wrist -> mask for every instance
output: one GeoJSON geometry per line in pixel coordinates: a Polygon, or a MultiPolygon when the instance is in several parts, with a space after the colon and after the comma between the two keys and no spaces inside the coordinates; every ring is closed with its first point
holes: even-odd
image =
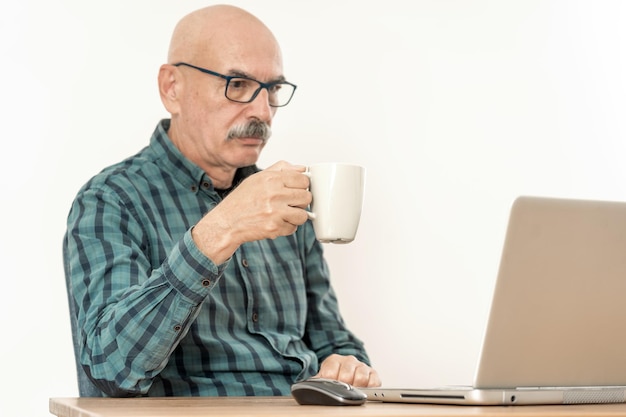
{"type": "Polygon", "coordinates": [[[192,228],[191,235],[196,245],[200,251],[217,265],[221,264],[229,259],[241,244],[234,238],[235,234],[231,226],[218,222],[214,222],[208,214],[192,228]]]}

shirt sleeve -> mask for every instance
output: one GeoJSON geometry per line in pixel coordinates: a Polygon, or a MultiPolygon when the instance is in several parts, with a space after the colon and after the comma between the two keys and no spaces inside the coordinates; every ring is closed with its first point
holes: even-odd
{"type": "Polygon", "coordinates": [[[219,266],[214,264],[199,251],[191,237],[191,230],[187,231],[166,256],[164,262],[156,268],[152,267],[148,254],[151,250],[140,222],[131,208],[125,206],[117,194],[106,187],[89,189],[79,194],[70,211],[64,249],[70,301],[75,303],[79,333],[79,348],[81,364],[96,386],[109,396],[135,396],[145,394],[151,386],[152,380],[167,364],[170,354],[185,335],[199,311],[202,302],[216,284],[228,262],[219,266]]]}
{"type": "Polygon", "coordinates": [[[307,343],[316,354],[320,363],[332,354],[353,355],[362,362],[370,365],[370,361],[363,344],[347,327],[341,314],[336,295],[331,285],[328,266],[323,256],[323,247],[315,237],[312,227],[309,223],[305,233],[307,288],[308,308],[306,334],[307,343]]]}

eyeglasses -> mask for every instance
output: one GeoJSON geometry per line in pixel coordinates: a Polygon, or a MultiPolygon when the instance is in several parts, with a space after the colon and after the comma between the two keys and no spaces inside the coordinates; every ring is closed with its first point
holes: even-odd
{"type": "Polygon", "coordinates": [[[180,62],[172,65],[177,66],[186,66],[197,70],[207,74],[222,78],[226,80],[225,93],[225,97],[232,101],[240,103],[249,103],[253,101],[262,89],[268,90],[269,105],[273,107],[282,107],[287,105],[290,101],[297,87],[297,86],[286,81],[280,81],[265,83],[259,81],[251,78],[239,76],[228,76],[184,62],[180,62]]]}

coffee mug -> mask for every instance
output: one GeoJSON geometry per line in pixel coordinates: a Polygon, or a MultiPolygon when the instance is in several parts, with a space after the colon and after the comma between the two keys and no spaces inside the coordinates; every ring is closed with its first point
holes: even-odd
{"type": "Polygon", "coordinates": [[[348,243],[354,240],[359,225],[362,208],[365,177],[365,168],[357,165],[340,163],[320,163],[308,167],[305,173],[310,179],[310,190],[312,194],[312,202],[308,214],[312,222],[317,239],[323,243],[348,243]]]}

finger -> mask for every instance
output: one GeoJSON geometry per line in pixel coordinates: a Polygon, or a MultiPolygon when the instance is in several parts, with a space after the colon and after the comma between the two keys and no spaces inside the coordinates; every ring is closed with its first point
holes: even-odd
{"type": "Polygon", "coordinates": [[[297,207],[302,209],[306,209],[312,202],[312,195],[310,191],[306,190],[302,190],[298,189],[292,199],[289,205],[293,207],[297,207]]]}
{"type": "Polygon", "coordinates": [[[272,165],[267,168],[264,169],[267,171],[289,171],[304,172],[306,169],[306,167],[302,165],[293,165],[286,161],[278,161],[272,165]]]}
{"type": "Polygon", "coordinates": [[[377,371],[371,369],[372,371],[370,374],[370,376],[367,387],[378,387],[382,386],[382,381],[377,371]]]}
{"type": "Polygon", "coordinates": [[[341,362],[338,374],[338,380],[351,384],[355,384],[355,376],[359,367],[360,363],[355,357],[353,361],[351,358],[346,358],[341,362]]]}
{"type": "MultiPolygon", "coordinates": [[[[306,171],[307,167],[303,165],[291,165],[290,170],[296,171],[301,173],[306,171]]],[[[284,168],[283,170],[285,170],[284,168]]]]}
{"type": "MultiPolygon", "coordinates": [[[[296,207],[292,207],[292,210],[287,211],[283,217],[283,221],[291,225],[295,226],[299,226],[305,223],[309,218],[307,211],[302,208],[296,207]]],[[[294,230],[292,233],[296,231],[294,230]]]]}
{"type": "Polygon", "coordinates": [[[377,372],[369,366],[363,364],[355,370],[354,377],[352,384],[357,387],[377,387],[381,385],[381,381],[379,376],[377,372]]]}
{"type": "Polygon", "coordinates": [[[283,183],[285,187],[290,188],[306,189],[309,188],[310,182],[309,178],[305,175],[301,175],[303,171],[294,170],[285,171],[281,172],[283,183]]]}
{"type": "Polygon", "coordinates": [[[279,161],[264,169],[266,171],[279,171],[288,170],[290,166],[293,166],[291,164],[285,161],[279,161]]]}
{"type": "Polygon", "coordinates": [[[340,361],[338,360],[339,356],[334,354],[324,360],[321,365],[318,373],[316,376],[323,378],[334,379],[338,380],[339,378],[340,365],[340,361]]]}

